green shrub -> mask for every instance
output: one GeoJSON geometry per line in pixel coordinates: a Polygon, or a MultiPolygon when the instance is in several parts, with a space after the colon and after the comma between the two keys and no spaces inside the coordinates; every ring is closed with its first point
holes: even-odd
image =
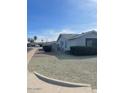
{"type": "Polygon", "coordinates": [[[85,55],[83,56],[87,55],[85,56],[90,55],[97,55],[97,48],[89,47],[76,46],[72,46],[71,48],[70,46],[70,52],[73,56],[74,55],[80,56],[85,55]]]}
{"type": "Polygon", "coordinates": [[[43,50],[46,52],[51,52],[52,48],[52,46],[50,45],[45,45],[44,47],[43,45],[43,50]]]}

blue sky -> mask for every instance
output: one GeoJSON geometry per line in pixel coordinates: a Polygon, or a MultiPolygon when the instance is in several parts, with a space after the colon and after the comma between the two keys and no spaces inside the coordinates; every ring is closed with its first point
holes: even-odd
{"type": "Polygon", "coordinates": [[[49,41],[56,40],[59,34],[62,33],[81,33],[87,31],[93,30],[96,29],[96,18],[97,13],[96,4],[96,0],[26,0],[28,1],[27,10],[27,23],[28,37],[33,37],[34,35],[38,36],[38,38],[39,40],[44,39],[44,41],[49,41]]]}

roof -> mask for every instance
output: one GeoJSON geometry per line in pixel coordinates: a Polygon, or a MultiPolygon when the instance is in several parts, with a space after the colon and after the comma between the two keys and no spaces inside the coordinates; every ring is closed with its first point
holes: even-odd
{"type": "Polygon", "coordinates": [[[62,34],[60,35],[67,39],[70,39],[79,35],[81,34],[62,34]]]}
{"type": "Polygon", "coordinates": [[[79,35],[81,34],[60,34],[57,40],[58,41],[60,37],[62,37],[66,39],[69,39],[79,35]]]}
{"type": "Polygon", "coordinates": [[[70,38],[70,40],[78,38],[88,34],[93,33],[97,34],[98,33],[94,30],[92,31],[91,31],[80,34],[77,36],[70,38]]]}
{"type": "Polygon", "coordinates": [[[98,33],[94,30],[80,34],[60,34],[57,41],[58,41],[60,37],[62,37],[69,40],[75,39],[87,34],[92,33],[98,33]]]}

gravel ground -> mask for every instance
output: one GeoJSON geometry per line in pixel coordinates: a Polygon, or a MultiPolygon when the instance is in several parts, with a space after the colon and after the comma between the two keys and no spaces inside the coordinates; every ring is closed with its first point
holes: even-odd
{"type": "Polygon", "coordinates": [[[37,51],[30,62],[28,66],[28,68],[30,72],[35,71],[36,71],[42,74],[51,78],[73,82],[80,83],[84,83],[91,84],[94,89],[98,88],[97,87],[96,83],[97,79],[97,57],[95,56],[81,56],[79,57],[73,56],[62,54],[46,53],[48,54],[44,53],[41,49],[41,51],[37,51]]]}

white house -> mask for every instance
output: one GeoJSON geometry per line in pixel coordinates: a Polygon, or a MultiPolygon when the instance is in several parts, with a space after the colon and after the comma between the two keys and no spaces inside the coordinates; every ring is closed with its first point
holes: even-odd
{"type": "Polygon", "coordinates": [[[97,47],[97,32],[95,31],[88,31],[90,32],[86,32],[81,34],[60,34],[58,38],[56,43],[59,50],[65,51],[69,51],[71,46],[82,46],[93,47],[97,47]]]}

